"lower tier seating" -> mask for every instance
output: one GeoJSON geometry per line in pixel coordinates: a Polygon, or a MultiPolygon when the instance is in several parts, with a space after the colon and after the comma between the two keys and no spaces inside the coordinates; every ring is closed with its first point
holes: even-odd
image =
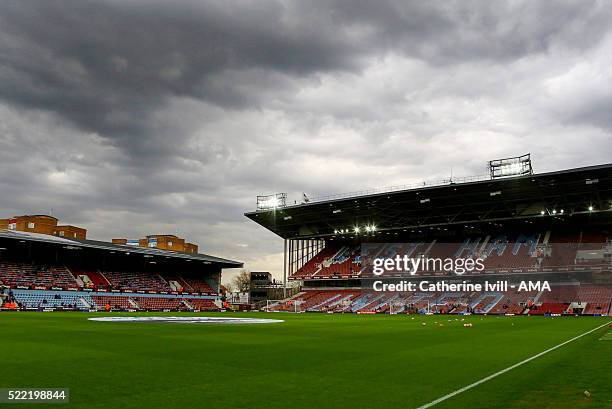
{"type": "Polygon", "coordinates": [[[466,313],[509,314],[522,314],[527,313],[533,315],[572,313],[571,305],[587,305],[579,311],[583,314],[608,314],[612,305],[612,286],[592,285],[583,286],[567,285],[552,286],[551,292],[523,291],[512,290],[507,292],[477,293],[418,293],[389,293],[368,291],[361,289],[345,289],[305,290],[286,300],[268,306],[267,311],[314,312],[393,313],[410,312],[429,312],[460,314],[466,313]]]}
{"type": "Polygon", "coordinates": [[[90,307],[93,303],[92,299],[87,295],[81,295],[69,292],[54,292],[39,290],[14,290],[13,293],[16,301],[25,308],[38,308],[69,309],[85,309],[90,307]]]}
{"type": "Polygon", "coordinates": [[[78,310],[87,310],[91,309],[104,310],[108,307],[113,310],[144,310],[157,311],[166,310],[181,311],[195,309],[212,311],[218,309],[214,299],[206,298],[198,298],[198,296],[171,296],[136,295],[93,293],[82,291],[57,291],[35,290],[23,290],[19,289],[9,290],[0,290],[4,293],[6,301],[15,301],[19,309],[55,309],[78,310]]]}

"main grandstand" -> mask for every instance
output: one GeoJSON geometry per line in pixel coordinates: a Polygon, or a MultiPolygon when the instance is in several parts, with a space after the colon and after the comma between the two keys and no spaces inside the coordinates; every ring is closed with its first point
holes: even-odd
{"type": "Polygon", "coordinates": [[[38,310],[67,310],[192,311],[219,310],[222,306],[220,291],[221,269],[241,267],[242,263],[203,254],[173,251],[70,237],[58,237],[54,235],[4,229],[0,231],[0,305],[7,309],[38,310]]]}
{"type": "MultiPolygon", "coordinates": [[[[484,178],[472,178],[319,198],[305,198],[301,203],[286,204],[286,193],[258,198],[258,210],[246,213],[247,217],[284,239],[284,280],[300,281],[302,291],[295,296],[269,305],[269,311],[290,311],[344,313],[434,313],[529,314],[533,315],[560,314],[608,315],[612,313],[612,164],[585,167],[533,175],[529,156],[489,162],[491,174],[484,178]],[[413,256],[444,257],[477,256],[484,260],[484,270],[476,274],[466,274],[459,278],[474,283],[503,278],[517,286],[499,291],[465,292],[374,292],[366,261],[374,256],[399,253],[413,256]],[[551,284],[551,292],[535,288],[519,291],[518,284],[527,280],[545,280],[551,284]]],[[[419,277],[433,282],[459,279],[434,268],[419,277]]],[[[388,281],[417,278],[398,274],[384,277],[388,281]]]]}

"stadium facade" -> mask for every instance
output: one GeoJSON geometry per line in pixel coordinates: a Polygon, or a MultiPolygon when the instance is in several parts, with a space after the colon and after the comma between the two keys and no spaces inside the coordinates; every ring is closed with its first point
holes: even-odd
{"type": "Polygon", "coordinates": [[[572,313],[606,315],[611,313],[612,295],[611,257],[612,253],[612,164],[533,174],[529,156],[490,162],[491,174],[486,177],[449,180],[434,184],[427,184],[311,199],[305,196],[301,203],[286,204],[286,193],[258,198],[258,209],[244,215],[284,239],[284,279],[301,281],[302,293],[272,306],[275,310],[367,313],[420,311],[454,313],[522,314],[559,314],[572,313]],[[417,277],[405,273],[387,275],[377,280],[383,282],[428,280],[431,284],[441,280],[480,283],[493,280],[509,282],[513,288],[506,291],[457,292],[442,291],[425,293],[419,290],[401,293],[372,291],[371,261],[373,256],[397,253],[410,256],[454,258],[469,255],[483,258],[483,269],[475,274],[451,275],[439,268],[425,271],[417,277]],[[521,282],[544,281],[552,287],[552,291],[517,289],[521,282]],[[509,168],[515,175],[505,173],[509,168]]]}

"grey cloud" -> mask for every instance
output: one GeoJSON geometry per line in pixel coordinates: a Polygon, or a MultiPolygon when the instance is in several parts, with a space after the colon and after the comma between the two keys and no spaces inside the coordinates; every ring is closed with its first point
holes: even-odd
{"type": "Polygon", "coordinates": [[[316,8],[306,2],[289,3],[272,1],[252,2],[148,2],[47,0],[22,2],[6,2],[1,6],[2,53],[0,57],[2,88],[0,95],[9,102],[56,112],[81,128],[109,137],[143,155],[160,156],[155,150],[157,143],[139,144],[135,135],[156,133],[147,125],[152,111],[166,103],[170,97],[188,97],[205,100],[226,107],[251,107],[264,105],[263,99],[273,97],[272,88],[291,86],[291,81],[282,82],[277,72],[300,78],[322,72],[362,69],[371,58],[390,53],[403,53],[432,63],[463,62],[480,58],[504,61],[537,52],[545,52],[557,41],[580,47],[597,43],[607,28],[611,10],[597,3],[583,2],[556,3],[552,8],[541,2],[520,2],[509,5],[499,2],[450,2],[344,1],[318,2],[316,8]]]}

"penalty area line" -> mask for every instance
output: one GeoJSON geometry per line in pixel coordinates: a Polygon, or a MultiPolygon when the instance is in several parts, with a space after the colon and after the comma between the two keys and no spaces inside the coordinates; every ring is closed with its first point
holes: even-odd
{"type": "Polygon", "coordinates": [[[416,409],[426,409],[431,407],[473,388],[510,371],[514,369],[538,358],[546,354],[564,346],[598,330],[612,323],[611,321],[606,323],[584,333],[570,339],[517,363],[507,368],[501,370],[477,381],[454,391],[435,400],[419,407],[416,409]]]}

